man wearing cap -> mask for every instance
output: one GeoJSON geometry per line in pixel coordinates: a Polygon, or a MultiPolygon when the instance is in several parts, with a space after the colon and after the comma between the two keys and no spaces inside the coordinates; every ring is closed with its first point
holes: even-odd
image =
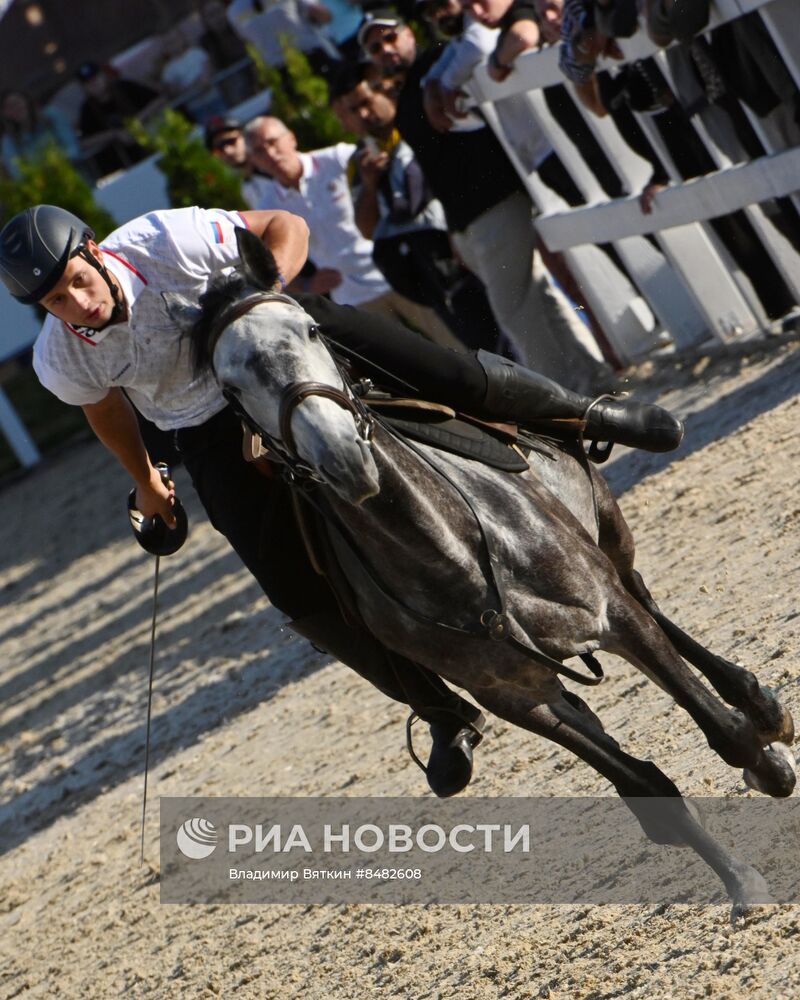
{"type": "Polygon", "coordinates": [[[249,154],[243,125],[234,117],[217,115],[210,118],[207,122],[204,130],[206,146],[215,157],[221,160],[238,173],[242,180],[241,192],[246,203],[252,207],[259,207],[264,193],[264,186],[272,183],[272,179],[266,174],[255,166],[249,154]]]}
{"type": "Polygon", "coordinates": [[[91,157],[100,176],[125,168],[142,159],[148,153],[132,137],[126,128],[127,119],[134,118],[145,120],[165,106],[165,100],[155,90],[141,83],[120,77],[108,68],[93,62],[85,62],[79,67],[77,75],[86,96],[81,106],[78,122],[84,154],[91,157]]]}
{"type": "Polygon", "coordinates": [[[395,127],[396,101],[389,93],[369,85],[363,64],[338,78],[331,90],[331,105],[345,126],[361,137],[347,168],[355,210],[356,224],[364,237],[373,241],[373,259],[395,291],[432,308],[465,346],[498,351],[499,332],[482,283],[454,257],[441,204],[434,198],[412,152],[395,127]]]}
{"type": "Polygon", "coordinates": [[[238,172],[246,174],[248,166],[248,159],[243,127],[239,120],[231,116],[213,116],[207,120],[204,130],[205,147],[216,157],[238,172]]]}
{"type": "Polygon", "coordinates": [[[432,46],[418,57],[414,32],[392,12],[380,11],[367,15],[358,34],[364,55],[388,74],[405,68],[407,76],[398,100],[397,128],[416,155],[434,194],[443,204],[454,244],[465,263],[484,283],[495,316],[502,330],[530,366],[578,392],[592,391],[606,376],[607,369],[586,346],[588,333],[561,293],[551,287],[537,254],[531,202],[517,173],[488,125],[467,130],[436,131],[425,115],[422,81],[441,53],[441,46],[432,46]]]}

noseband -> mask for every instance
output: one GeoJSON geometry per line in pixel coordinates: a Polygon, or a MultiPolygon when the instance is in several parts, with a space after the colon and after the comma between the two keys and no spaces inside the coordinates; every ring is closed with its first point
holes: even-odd
{"type": "MultiPolygon", "coordinates": [[[[274,438],[257,425],[250,415],[244,412],[237,397],[228,390],[223,390],[224,397],[253,433],[259,436],[272,457],[284,464],[292,475],[303,478],[314,478],[313,470],[304,465],[298,454],[291,426],[291,421],[295,408],[306,399],[313,396],[328,398],[352,414],[359,438],[367,443],[371,440],[374,423],[372,415],[361,399],[353,390],[346,376],[318,327],[311,327],[310,336],[319,338],[329,352],[342,381],[343,390],[323,383],[307,381],[289,384],[282,391],[279,402],[279,439],[274,438]]],[[[278,293],[259,293],[243,299],[224,311],[213,325],[209,335],[209,353],[212,359],[212,371],[216,374],[213,363],[213,352],[222,333],[230,324],[246,315],[257,305],[278,302],[301,308],[297,302],[288,296],[278,293]]]]}

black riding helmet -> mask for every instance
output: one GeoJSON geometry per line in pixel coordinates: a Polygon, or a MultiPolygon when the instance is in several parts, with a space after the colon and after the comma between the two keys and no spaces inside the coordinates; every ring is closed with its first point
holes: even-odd
{"type": "Polygon", "coordinates": [[[62,276],[70,258],[84,247],[87,239],[94,239],[94,233],[91,228],[71,213],[53,205],[38,205],[20,212],[10,220],[0,233],[0,276],[12,296],[22,303],[29,304],[37,302],[52,289],[62,276]]]}
{"type": "MultiPolygon", "coordinates": [[[[32,304],[40,300],[59,282],[71,257],[78,255],[101,275],[109,289],[114,305],[111,313],[104,327],[116,321],[124,308],[119,290],[110,277],[105,266],[93,256],[85,244],[95,236],[92,229],[75,215],[59,207],[50,205],[38,205],[20,212],[10,220],[0,233],[0,277],[13,297],[25,304],[32,304]]],[[[93,334],[100,329],[78,328],[93,334]]]]}

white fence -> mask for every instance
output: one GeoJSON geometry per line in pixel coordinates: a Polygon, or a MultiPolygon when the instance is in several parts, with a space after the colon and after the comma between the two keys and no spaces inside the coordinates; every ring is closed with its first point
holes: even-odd
{"type": "MultiPolygon", "coordinates": [[[[628,196],[610,201],[571,140],[548,110],[541,88],[563,82],[556,45],[520,55],[509,78],[496,84],[480,66],[469,87],[522,177],[539,214],[534,224],[548,249],[561,251],[616,353],[626,363],[652,350],[665,329],[679,350],[699,345],[712,338],[728,341],[758,334],[768,323],[747,276],[738,269],[706,221],[743,208],[774,265],[795,298],[800,303],[800,258],[791,245],[766,219],[758,201],[793,194],[800,189],[800,147],[788,148],[769,116],[762,120],[743,108],[768,154],[754,161],[732,163],[716,145],[695,116],[692,120],[717,169],[713,174],[682,182],[658,131],[647,115],[636,114],[637,121],[672,177],[670,186],[657,195],[650,215],[643,214],[637,198],[650,176],[652,166],[629,149],[610,118],[598,118],[578,104],[584,119],[620,177],[628,196]],[[572,209],[526,169],[513,139],[504,132],[495,104],[510,95],[522,95],[587,202],[572,209]],[[635,287],[593,244],[611,243],[621,258],[635,287]],[[659,249],[644,236],[651,233],[659,249]]],[[[795,82],[800,87],[800,34],[796,29],[797,0],[715,0],[711,27],[757,10],[795,82]]],[[[654,56],[663,75],[672,82],[666,54],[654,46],[643,31],[620,43],[627,60],[654,56]]]]}

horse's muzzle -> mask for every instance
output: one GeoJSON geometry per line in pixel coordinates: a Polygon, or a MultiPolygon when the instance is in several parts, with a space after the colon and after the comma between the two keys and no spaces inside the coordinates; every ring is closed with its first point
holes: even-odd
{"type": "Polygon", "coordinates": [[[359,505],[369,498],[378,494],[380,487],[377,467],[372,454],[369,442],[357,437],[344,454],[341,449],[330,449],[317,461],[316,468],[319,477],[345,501],[353,505],[359,505]]]}

